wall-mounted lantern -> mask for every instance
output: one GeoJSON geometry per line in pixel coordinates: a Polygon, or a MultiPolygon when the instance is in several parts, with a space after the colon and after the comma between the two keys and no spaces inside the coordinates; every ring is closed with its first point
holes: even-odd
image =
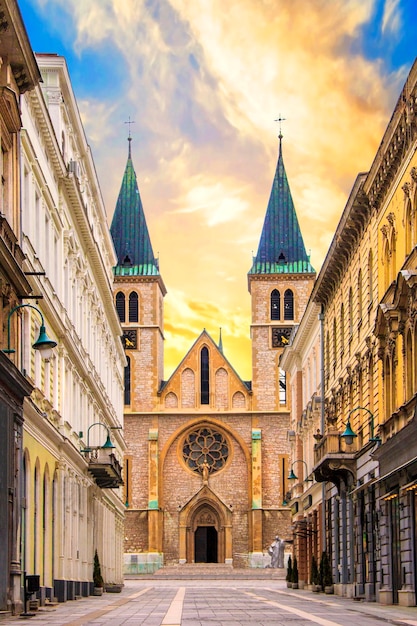
{"type": "MultiPolygon", "coordinates": [[[[304,464],[306,468],[307,473],[308,469],[306,462],[303,460],[296,460],[291,464],[290,471],[288,476],[288,480],[297,480],[298,478],[294,472],[293,467],[296,463],[300,463],[300,462],[304,464]]],[[[313,478],[308,477],[308,474],[306,478],[305,477],[305,482],[313,482],[313,478]]]]}
{"type": "Polygon", "coordinates": [[[374,443],[381,444],[381,438],[374,435],[374,416],[370,410],[364,407],[359,406],[349,411],[345,431],[339,436],[344,439],[344,440],[347,445],[351,445],[354,439],[358,436],[352,429],[350,422],[350,415],[354,412],[361,410],[366,411],[369,415],[370,437],[369,441],[374,443]]]}
{"type": "Polygon", "coordinates": [[[11,348],[10,343],[10,337],[11,333],[10,326],[10,320],[12,315],[18,310],[25,307],[28,307],[35,310],[40,315],[41,323],[38,340],[32,345],[32,348],[39,351],[43,359],[48,360],[52,355],[52,350],[57,346],[57,342],[51,339],[47,335],[43,316],[40,310],[32,304],[20,304],[13,308],[8,315],[7,324],[7,349],[1,350],[6,354],[11,354],[15,353],[15,349],[11,348]]]}

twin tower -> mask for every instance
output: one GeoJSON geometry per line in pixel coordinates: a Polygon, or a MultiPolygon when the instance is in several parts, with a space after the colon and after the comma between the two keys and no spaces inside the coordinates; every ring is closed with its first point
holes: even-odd
{"type": "Polygon", "coordinates": [[[307,256],[284,166],[280,133],[278,160],[257,254],[248,273],[249,290],[252,301],[251,339],[252,347],[252,381],[243,381],[223,353],[222,345],[217,345],[205,330],[201,333],[168,380],[163,380],[164,363],[163,302],[166,290],[152,247],[131,155],[131,137],[126,167],[110,231],[117,255],[117,265],[114,269],[114,298],[123,331],[123,341],[126,352],[124,407],[124,431],[127,447],[124,470],[126,510],[125,529],[125,573],[150,573],[164,565],[188,563],[223,563],[239,567],[264,567],[264,554],[276,535],[290,538],[290,512],[283,504],[287,490],[289,403],[284,374],[279,370],[279,357],[305,310],[315,279],[315,272],[307,256]]]}

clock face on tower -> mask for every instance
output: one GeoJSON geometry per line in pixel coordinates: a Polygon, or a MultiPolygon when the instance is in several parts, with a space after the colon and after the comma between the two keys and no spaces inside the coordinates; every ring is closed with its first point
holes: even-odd
{"type": "Polygon", "coordinates": [[[292,330],[293,326],[288,326],[284,327],[272,327],[272,348],[276,348],[288,346],[290,337],[292,330]]]}
{"type": "Polygon", "coordinates": [[[124,329],[122,339],[123,345],[125,349],[137,349],[137,329],[124,329]]]}

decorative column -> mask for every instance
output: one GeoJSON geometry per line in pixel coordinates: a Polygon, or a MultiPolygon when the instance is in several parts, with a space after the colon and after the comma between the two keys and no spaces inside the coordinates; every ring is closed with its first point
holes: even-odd
{"type": "Polygon", "coordinates": [[[252,542],[250,560],[250,567],[263,567],[262,536],[262,462],[261,439],[261,430],[253,428],[252,431],[252,485],[252,501],[251,520],[252,542]]]}
{"type": "Polygon", "coordinates": [[[148,453],[148,466],[149,470],[148,479],[148,552],[162,552],[162,538],[160,518],[161,514],[159,507],[159,502],[158,498],[159,490],[159,462],[158,439],[158,429],[149,429],[148,442],[149,440],[148,453]]]}

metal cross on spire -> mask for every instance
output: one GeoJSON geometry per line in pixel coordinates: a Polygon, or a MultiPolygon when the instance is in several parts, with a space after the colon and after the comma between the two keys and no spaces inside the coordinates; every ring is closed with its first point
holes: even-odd
{"type": "Polygon", "coordinates": [[[131,157],[131,140],[132,142],[131,133],[131,125],[136,122],[131,120],[130,115],[127,122],[126,120],[124,123],[129,125],[129,134],[128,136],[129,148],[128,155],[130,159],[131,157]]]}
{"type": "Polygon", "coordinates": [[[128,121],[125,121],[124,123],[129,125],[129,134],[128,139],[131,140],[131,125],[136,122],[134,121],[132,121],[130,117],[129,115],[128,121]]]}
{"type": "Polygon", "coordinates": [[[286,119],[286,118],[281,117],[280,113],[279,116],[279,117],[273,121],[280,123],[279,124],[279,137],[281,140],[283,136],[282,133],[282,122],[287,120],[286,119]]]}

